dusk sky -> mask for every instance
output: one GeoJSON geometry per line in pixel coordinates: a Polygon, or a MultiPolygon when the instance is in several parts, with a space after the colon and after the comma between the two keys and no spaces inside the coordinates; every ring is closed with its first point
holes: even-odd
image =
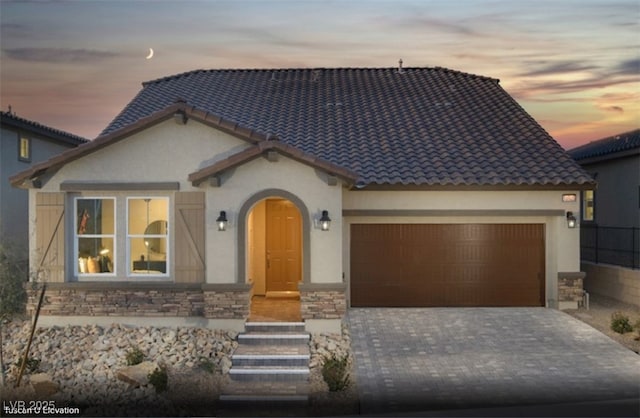
{"type": "Polygon", "coordinates": [[[585,142],[640,128],[640,0],[575,0],[501,1],[497,0],[293,1],[219,1],[213,0],[191,1],[14,1],[0,0],[0,106],[5,112],[10,104],[18,116],[93,139],[140,90],[142,82],[195,69],[242,68],[384,67],[395,67],[401,57],[405,67],[442,67],[500,79],[501,85],[567,150],[585,142]],[[152,59],[146,59],[150,47],[156,52],[152,59]]]}

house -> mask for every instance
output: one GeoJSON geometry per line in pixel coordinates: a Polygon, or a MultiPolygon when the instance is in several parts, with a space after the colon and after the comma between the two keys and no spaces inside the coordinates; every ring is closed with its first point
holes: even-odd
{"type": "Polygon", "coordinates": [[[84,138],[19,117],[11,111],[6,112],[2,111],[0,116],[0,241],[2,245],[11,249],[15,256],[26,263],[28,259],[28,191],[11,187],[9,180],[10,175],[28,168],[35,164],[45,160],[66,150],[87,142],[84,138]]]}
{"type": "Polygon", "coordinates": [[[594,181],[494,79],[441,68],[323,68],[258,70],[199,70],[149,81],[97,139],[13,176],[13,185],[30,189],[31,265],[48,285],[48,301],[40,315],[57,322],[127,320],[137,323],[152,321],[241,329],[251,309],[252,295],[300,295],[301,316],[309,330],[336,330],[348,306],[525,306],[572,307],[583,296],[579,257],[579,230],[567,227],[579,210],[578,193],[594,187],[594,181]]]}
{"type": "Polygon", "coordinates": [[[581,251],[583,266],[588,272],[585,286],[588,291],[600,294],[638,305],[640,300],[640,221],[640,129],[631,131],[594,141],[567,151],[598,183],[597,190],[583,190],[581,201],[582,224],[581,231],[581,251]]]}

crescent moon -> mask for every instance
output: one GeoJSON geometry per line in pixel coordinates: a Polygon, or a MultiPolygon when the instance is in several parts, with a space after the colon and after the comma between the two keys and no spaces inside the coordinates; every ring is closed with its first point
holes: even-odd
{"type": "Polygon", "coordinates": [[[154,50],[151,48],[149,48],[149,53],[147,57],[146,55],[146,58],[147,60],[152,58],[154,55],[154,50]]]}

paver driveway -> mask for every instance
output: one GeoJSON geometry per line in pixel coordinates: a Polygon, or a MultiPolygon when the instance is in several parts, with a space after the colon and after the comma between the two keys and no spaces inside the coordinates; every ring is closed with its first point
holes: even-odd
{"type": "Polygon", "coordinates": [[[640,397],[640,357],[591,327],[560,311],[542,308],[356,308],[348,312],[356,370],[356,375],[362,414],[369,414],[518,405],[533,405],[635,398],[640,397]]]}

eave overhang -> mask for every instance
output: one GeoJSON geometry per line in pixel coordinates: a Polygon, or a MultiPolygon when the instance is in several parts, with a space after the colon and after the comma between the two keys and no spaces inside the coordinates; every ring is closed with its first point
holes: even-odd
{"type": "Polygon", "coordinates": [[[208,179],[217,177],[224,172],[242,165],[262,156],[266,158],[270,161],[274,161],[274,153],[285,156],[306,165],[325,172],[330,176],[334,176],[341,179],[349,186],[354,185],[359,176],[355,172],[304,152],[299,149],[276,140],[269,139],[260,142],[244,150],[232,155],[225,159],[191,173],[188,178],[194,186],[198,186],[208,179]]]}
{"type": "Polygon", "coordinates": [[[269,136],[245,127],[239,124],[210,113],[196,108],[183,102],[178,102],[122,128],[66,151],[40,163],[36,164],[27,169],[8,178],[12,186],[22,188],[38,187],[38,179],[46,174],[52,174],[65,165],[71,162],[118,142],[164,121],[173,118],[183,124],[190,119],[196,120],[206,125],[222,131],[253,144],[266,140],[269,136]]]}

